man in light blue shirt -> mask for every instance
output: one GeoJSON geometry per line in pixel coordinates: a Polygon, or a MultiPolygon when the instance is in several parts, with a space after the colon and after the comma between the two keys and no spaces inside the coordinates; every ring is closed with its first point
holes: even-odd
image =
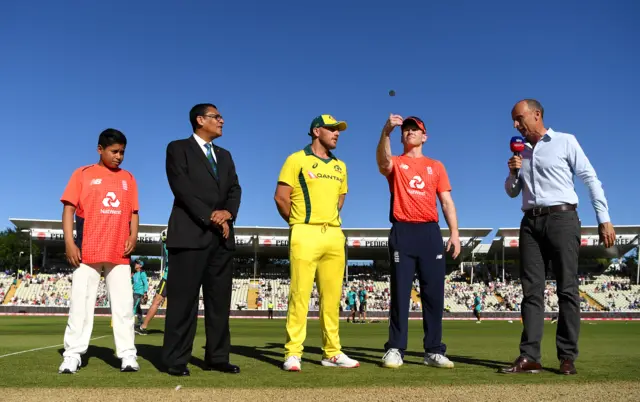
{"type": "Polygon", "coordinates": [[[505,182],[505,190],[510,197],[515,198],[522,192],[522,208],[524,216],[521,222],[519,235],[520,273],[524,298],[521,305],[523,329],[520,345],[520,355],[513,365],[502,370],[503,373],[536,373],[541,370],[540,351],[544,322],[544,294],[546,269],[550,263],[557,280],[557,293],[560,313],[556,337],[557,356],[560,361],[560,373],[565,374],[576,374],[574,362],[578,355],[578,338],[580,323],[580,311],[577,275],[581,225],[577,212],[578,198],[573,184],[574,175],[579,177],[588,189],[598,222],[600,239],[607,248],[614,244],[615,233],[609,217],[608,206],[601,183],[588,159],[574,136],[546,128],[543,121],[544,109],[537,100],[527,99],[517,103],[512,110],[514,126],[526,140],[525,150],[519,155],[513,156],[508,162],[510,173],[505,182]]]}

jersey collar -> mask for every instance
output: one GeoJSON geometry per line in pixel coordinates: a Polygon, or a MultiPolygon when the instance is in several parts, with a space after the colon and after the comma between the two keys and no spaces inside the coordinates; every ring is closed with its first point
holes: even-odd
{"type": "Polygon", "coordinates": [[[321,160],[326,163],[330,162],[332,160],[337,160],[337,159],[330,151],[328,152],[329,158],[325,159],[318,156],[314,154],[311,148],[310,144],[304,148],[305,155],[308,156],[313,156],[321,160]]]}

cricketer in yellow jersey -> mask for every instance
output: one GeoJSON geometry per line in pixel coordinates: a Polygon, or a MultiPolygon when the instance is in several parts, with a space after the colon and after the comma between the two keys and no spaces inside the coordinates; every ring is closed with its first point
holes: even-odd
{"type": "Polygon", "coordinates": [[[275,195],[275,201],[280,215],[290,226],[289,254],[291,279],[286,326],[287,339],[283,367],[285,371],[300,371],[303,346],[306,335],[308,308],[314,281],[316,281],[320,298],[320,322],[323,338],[323,366],[350,368],[359,367],[359,363],[342,353],[339,336],[339,313],[345,264],[345,237],[341,227],[340,212],[348,189],[346,164],[330,153],[336,147],[340,132],[348,128],[345,121],[336,121],[331,115],[320,115],[312,121],[309,133],[312,139],[311,143],[302,150],[289,155],[281,169],[275,195]]]}

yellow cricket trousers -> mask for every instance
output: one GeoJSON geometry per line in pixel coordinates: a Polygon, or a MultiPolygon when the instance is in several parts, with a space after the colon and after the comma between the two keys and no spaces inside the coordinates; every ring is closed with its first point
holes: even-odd
{"type": "Polygon", "coordinates": [[[290,272],[291,278],[286,327],[287,339],[285,347],[285,360],[291,356],[302,357],[303,345],[306,335],[308,309],[315,278],[320,298],[320,308],[319,312],[323,343],[323,358],[330,358],[340,354],[341,350],[339,335],[339,308],[342,295],[342,286],[345,268],[345,237],[340,227],[332,227],[325,225],[295,224],[290,230],[290,272]]]}

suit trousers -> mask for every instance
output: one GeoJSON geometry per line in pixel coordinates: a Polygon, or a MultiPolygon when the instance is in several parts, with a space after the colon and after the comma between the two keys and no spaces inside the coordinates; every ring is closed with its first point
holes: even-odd
{"type": "Polygon", "coordinates": [[[205,249],[168,249],[170,270],[166,282],[168,302],[166,312],[164,341],[162,352],[164,363],[170,367],[188,364],[191,359],[194,339],[196,334],[200,292],[202,287],[204,306],[206,345],[205,350],[205,360],[209,363],[225,363],[229,361],[230,345],[229,318],[232,289],[233,251],[222,246],[217,238],[213,243],[205,249]]]}
{"type": "Polygon", "coordinates": [[[110,263],[99,263],[95,264],[82,264],[73,271],[69,315],[64,337],[64,357],[70,356],[80,360],[80,356],[87,352],[93,328],[94,313],[101,273],[104,269],[105,280],[111,308],[114,337],[117,357],[121,359],[130,356],[135,356],[137,352],[135,344],[133,305],[133,291],[131,283],[131,269],[129,265],[117,265],[110,263]]]}
{"type": "Polygon", "coordinates": [[[559,312],[556,340],[557,358],[575,360],[578,355],[578,340],[580,325],[580,313],[578,279],[577,275],[581,225],[576,211],[562,211],[536,217],[524,216],[521,222],[519,238],[520,264],[520,274],[522,283],[523,295],[521,310],[524,325],[520,345],[520,354],[536,362],[541,360],[541,343],[544,327],[544,296],[546,272],[550,265],[556,277],[559,312]]]}

